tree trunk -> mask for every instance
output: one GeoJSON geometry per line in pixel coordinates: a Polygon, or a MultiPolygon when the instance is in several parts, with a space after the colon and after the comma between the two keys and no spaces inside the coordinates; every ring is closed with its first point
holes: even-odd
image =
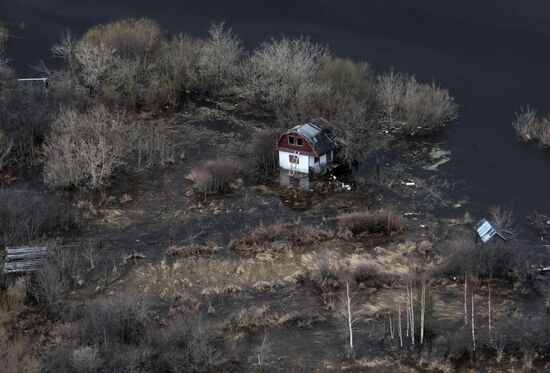
{"type": "Polygon", "coordinates": [[[422,284],[421,297],[421,320],[420,339],[420,343],[423,344],[424,337],[424,333],[425,313],[425,295],[426,287],[424,283],[422,284]]]}
{"type": "Polygon", "coordinates": [[[411,319],[411,340],[413,347],[415,344],[415,327],[414,322],[415,324],[414,313],[414,308],[413,291],[412,284],[411,282],[410,289],[411,298],[410,296],[411,319]]]}
{"type": "Polygon", "coordinates": [[[392,320],[392,314],[390,313],[388,313],[389,323],[390,335],[391,339],[394,339],[394,330],[392,320]]]}
{"type": "Polygon", "coordinates": [[[349,282],[346,282],[346,294],[348,323],[349,333],[349,339],[350,353],[353,358],[353,336],[352,319],[351,300],[349,286],[349,282]]]}
{"type": "Polygon", "coordinates": [[[475,318],[474,299],[474,295],[472,291],[471,298],[471,326],[472,334],[473,350],[475,353],[476,349],[475,328],[475,318]]]}
{"type": "Polygon", "coordinates": [[[410,323],[410,308],[409,293],[409,289],[407,284],[407,289],[406,308],[406,335],[407,339],[409,337],[410,323]]]}
{"type": "Polygon", "coordinates": [[[492,319],[491,300],[491,281],[489,278],[488,289],[488,329],[490,338],[492,341],[492,319]]]}
{"type": "Polygon", "coordinates": [[[464,282],[464,320],[464,325],[467,326],[468,324],[467,304],[467,284],[468,278],[467,273],[465,273],[464,282]]]}
{"type": "Polygon", "coordinates": [[[403,337],[402,332],[401,313],[401,306],[399,303],[398,308],[398,329],[400,344],[401,349],[403,346],[403,337]]]}

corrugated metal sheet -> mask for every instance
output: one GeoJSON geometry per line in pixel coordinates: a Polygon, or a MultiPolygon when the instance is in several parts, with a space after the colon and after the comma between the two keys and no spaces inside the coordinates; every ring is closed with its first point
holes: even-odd
{"type": "Polygon", "coordinates": [[[476,233],[483,243],[487,243],[488,242],[495,236],[497,236],[505,240],[505,238],[498,231],[488,220],[484,218],[476,225],[476,233]]]}
{"type": "Polygon", "coordinates": [[[331,141],[327,135],[321,128],[314,124],[310,123],[306,123],[294,127],[287,131],[286,134],[297,133],[302,136],[306,138],[313,148],[315,152],[319,157],[329,152],[335,148],[335,144],[331,141]]]}

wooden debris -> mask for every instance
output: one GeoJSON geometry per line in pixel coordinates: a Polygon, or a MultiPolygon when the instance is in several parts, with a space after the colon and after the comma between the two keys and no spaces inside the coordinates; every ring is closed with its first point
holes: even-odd
{"type": "Polygon", "coordinates": [[[24,246],[20,247],[6,247],[5,252],[4,273],[22,273],[36,271],[42,267],[47,255],[47,247],[41,247],[24,246]]]}

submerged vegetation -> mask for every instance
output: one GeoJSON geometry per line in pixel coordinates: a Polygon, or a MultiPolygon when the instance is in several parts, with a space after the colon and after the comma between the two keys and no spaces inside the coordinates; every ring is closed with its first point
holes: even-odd
{"type": "Polygon", "coordinates": [[[513,124],[516,134],[520,140],[527,142],[533,142],[545,147],[550,147],[550,118],[548,117],[541,118],[537,116],[537,112],[533,108],[530,107],[523,109],[518,113],[516,113],[516,120],[513,124]]]}
{"type": "MultiPolygon", "coordinates": [[[[435,179],[407,181],[411,175],[401,164],[374,179],[335,174],[314,180],[298,179],[301,189],[273,182],[278,160],[274,147],[284,127],[323,116],[339,149],[339,161],[348,166],[395,141],[405,149],[421,136],[454,123],[458,118],[457,103],[445,88],[393,70],[378,73],[368,64],[334,56],[327,48],[304,37],[269,39],[247,52],[239,38],[225,24],[213,24],[206,38],[166,34],[157,22],[146,19],[125,19],[93,27],[80,37],[66,32],[51,51],[64,62],[61,70],[40,69],[49,79],[48,89],[20,84],[6,61],[0,56],[0,240],[2,246],[45,245],[49,253],[35,273],[0,277],[0,358],[7,371],[50,372],[197,372],[366,369],[448,371],[500,366],[547,368],[550,350],[547,340],[550,281],[533,267],[549,260],[544,251],[511,237],[507,244],[476,245],[471,238],[469,213],[456,219],[431,215],[438,203],[448,208],[435,179]],[[306,208],[289,208],[298,199],[306,208]]],[[[546,122],[529,111],[518,115],[517,130],[524,140],[540,139],[546,122]]],[[[512,212],[497,206],[490,211],[495,224],[506,234],[515,235],[512,212]]],[[[545,216],[535,217],[542,236],[547,233],[545,216]]],[[[0,25],[0,52],[8,35],[0,25]]]]}

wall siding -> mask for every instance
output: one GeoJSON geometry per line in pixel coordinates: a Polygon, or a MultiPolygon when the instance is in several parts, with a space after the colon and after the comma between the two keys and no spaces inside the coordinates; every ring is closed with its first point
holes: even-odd
{"type": "MultiPolygon", "coordinates": [[[[312,159],[314,158],[307,155],[301,154],[298,155],[299,163],[295,165],[292,169],[298,172],[309,173],[310,158],[312,159]]],[[[287,170],[291,170],[291,164],[289,160],[289,155],[294,155],[294,153],[280,150],[279,153],[279,164],[281,169],[287,170]]]]}

